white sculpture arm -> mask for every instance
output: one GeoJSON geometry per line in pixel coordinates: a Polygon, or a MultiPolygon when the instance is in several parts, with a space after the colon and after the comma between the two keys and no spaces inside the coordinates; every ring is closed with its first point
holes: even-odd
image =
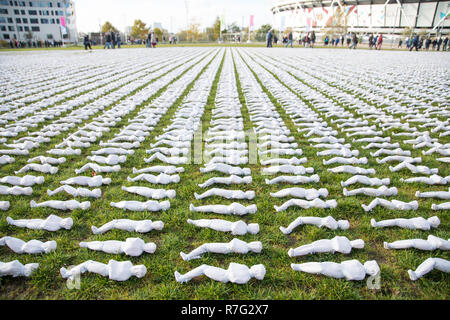
{"type": "Polygon", "coordinates": [[[17,238],[7,236],[0,239],[0,246],[7,246],[16,253],[21,254],[35,254],[48,253],[56,250],[57,245],[56,241],[52,241],[42,242],[38,240],[31,240],[27,242],[17,238]]]}
{"type": "Polygon", "coordinates": [[[86,210],[90,208],[90,203],[89,201],[81,202],[81,203],[75,200],[62,201],[56,200],[51,200],[40,203],[37,203],[33,200],[31,200],[30,205],[31,208],[42,207],[49,207],[54,209],[63,210],[75,210],[77,209],[86,210]]]}
{"type": "Polygon", "coordinates": [[[188,219],[187,222],[201,228],[209,228],[217,231],[226,232],[230,232],[234,235],[245,235],[246,233],[255,234],[259,233],[259,224],[253,223],[247,225],[244,221],[240,220],[236,222],[232,222],[224,220],[218,219],[204,219],[194,220],[188,219]]]}
{"type": "Polygon", "coordinates": [[[336,221],[332,216],[328,216],[324,218],[316,217],[299,217],[294,220],[287,228],[281,227],[280,226],[280,230],[285,234],[290,234],[293,230],[299,226],[306,224],[313,225],[320,227],[326,227],[332,230],[340,229],[345,230],[351,226],[347,220],[340,220],[336,221]]]}
{"type": "Polygon", "coordinates": [[[76,276],[86,272],[96,273],[115,281],[125,281],[134,276],[141,278],[146,274],[147,270],[144,265],[133,265],[130,261],[126,261],[120,262],[114,260],[110,260],[108,264],[105,264],[90,260],[89,260],[74,267],[69,270],[64,267],[60,269],[61,276],[64,278],[68,278],[72,279],[76,276]]]}
{"type": "Polygon", "coordinates": [[[395,226],[403,228],[414,229],[425,230],[429,230],[432,228],[437,228],[440,224],[440,220],[436,215],[427,219],[421,217],[417,217],[409,219],[400,218],[394,219],[390,219],[377,222],[375,219],[371,219],[371,223],[372,227],[390,227],[395,226]]]}
{"type": "Polygon", "coordinates": [[[170,207],[170,202],[168,201],[163,201],[161,202],[150,200],[145,202],[133,201],[121,201],[116,203],[114,202],[110,202],[110,206],[126,210],[135,211],[165,211],[169,209],[170,207]]]}
{"type": "Polygon", "coordinates": [[[33,190],[32,189],[31,187],[25,187],[23,188],[18,186],[10,187],[0,185],[0,195],[16,195],[14,196],[21,195],[31,195],[33,190]]]}
{"type": "Polygon", "coordinates": [[[164,185],[172,183],[179,183],[180,179],[180,177],[177,173],[177,175],[169,175],[162,173],[157,176],[149,174],[141,174],[137,176],[134,178],[129,177],[126,179],[130,182],[134,182],[141,181],[143,180],[153,184],[162,184],[164,185]]]}
{"type": "Polygon", "coordinates": [[[367,212],[372,211],[375,207],[379,205],[385,208],[387,208],[393,210],[417,210],[418,208],[418,203],[416,200],[408,203],[397,200],[394,200],[390,201],[385,199],[377,198],[376,198],[368,205],[366,205],[362,204],[362,208],[367,212]]]}
{"type": "Polygon", "coordinates": [[[450,241],[431,235],[430,234],[426,240],[420,239],[416,239],[400,240],[392,242],[393,243],[384,242],[384,249],[404,249],[413,248],[421,250],[425,250],[430,251],[439,249],[442,250],[450,250],[450,241]]]}
{"type": "Polygon", "coordinates": [[[250,268],[244,265],[235,263],[230,263],[229,268],[225,270],[225,269],[220,268],[207,265],[202,265],[194,269],[183,275],[182,275],[177,271],[175,271],[175,277],[177,282],[184,283],[189,281],[194,278],[204,275],[213,280],[218,281],[225,283],[230,282],[232,283],[243,284],[247,283],[252,277],[259,280],[263,280],[266,272],[265,267],[261,264],[255,265],[250,268]]]}
{"type": "Polygon", "coordinates": [[[255,195],[255,191],[244,191],[246,192],[239,190],[230,190],[215,188],[213,188],[209,190],[200,195],[196,193],[194,193],[195,198],[199,200],[202,199],[213,196],[219,196],[228,199],[240,200],[243,199],[250,200],[254,199],[255,195]]]}
{"type": "Polygon", "coordinates": [[[245,254],[251,252],[260,253],[262,249],[262,243],[258,241],[248,243],[244,241],[235,238],[227,243],[206,243],[195,249],[188,254],[181,252],[179,253],[184,261],[187,261],[200,258],[202,254],[209,253],[214,253],[225,254],[234,253],[245,254]]]}
{"type": "Polygon", "coordinates": [[[344,187],[350,186],[350,185],[358,183],[367,185],[372,186],[390,185],[390,179],[388,178],[378,179],[380,178],[368,178],[367,176],[359,175],[355,175],[344,182],[344,181],[341,181],[341,186],[344,187]]]}
{"type": "Polygon", "coordinates": [[[149,198],[156,199],[154,200],[159,200],[165,198],[171,198],[171,199],[175,198],[176,194],[176,190],[154,189],[145,187],[135,186],[128,187],[122,186],[122,190],[149,198]]]}
{"type": "Polygon", "coordinates": [[[48,189],[46,193],[50,196],[52,196],[61,192],[65,192],[73,196],[74,197],[85,197],[100,198],[101,196],[101,189],[95,189],[91,190],[84,188],[75,188],[69,185],[64,185],[54,190],[53,191],[48,189]]]}
{"type": "Polygon", "coordinates": [[[377,275],[380,271],[378,264],[375,260],[368,261],[363,265],[357,260],[348,260],[341,263],[327,262],[312,262],[300,264],[291,264],[291,268],[296,271],[304,272],[314,274],[322,274],[330,277],[337,278],[344,278],[347,280],[364,280],[367,275],[373,276],[377,275]]]}
{"type": "Polygon", "coordinates": [[[290,184],[299,184],[316,183],[320,181],[320,179],[319,175],[315,174],[314,175],[308,176],[303,176],[297,175],[299,176],[279,176],[273,179],[266,179],[265,182],[270,185],[273,184],[285,183],[290,184]]]}
{"type": "Polygon", "coordinates": [[[87,248],[91,250],[98,251],[102,251],[106,253],[115,254],[124,254],[130,256],[140,256],[143,252],[150,253],[154,253],[156,249],[156,244],[152,242],[146,243],[140,238],[127,238],[126,241],[118,241],[114,240],[104,241],[80,242],[79,246],[82,248],[87,248]]]}
{"type": "Polygon", "coordinates": [[[19,262],[18,260],[13,260],[15,261],[7,262],[1,262],[0,260],[0,277],[7,276],[19,277],[20,276],[28,277],[38,268],[39,264],[37,263],[32,263],[24,265],[19,262]]]}
{"type": "Polygon", "coordinates": [[[202,212],[222,214],[231,215],[238,215],[240,216],[248,214],[254,214],[257,210],[257,206],[254,204],[246,207],[241,204],[237,203],[233,203],[229,205],[212,205],[200,206],[196,207],[192,204],[190,204],[190,211],[195,212],[202,212]]]}
{"type": "Polygon", "coordinates": [[[284,197],[305,198],[307,200],[312,200],[320,197],[325,198],[328,196],[328,190],[324,188],[322,188],[318,190],[313,188],[311,189],[307,189],[295,187],[291,188],[286,188],[274,193],[270,193],[270,196],[273,197],[279,198],[284,197]]]}
{"type": "Polygon", "coordinates": [[[147,233],[153,230],[162,230],[165,224],[161,221],[143,220],[116,219],[109,222],[98,228],[94,226],[91,227],[93,234],[102,234],[114,229],[122,230],[130,232],[147,233]]]}
{"type": "Polygon", "coordinates": [[[120,165],[108,166],[101,166],[97,164],[93,163],[87,163],[79,169],[75,169],[75,173],[78,174],[82,173],[88,170],[91,170],[97,173],[104,173],[119,172],[121,168],[120,165]]]}
{"type": "Polygon", "coordinates": [[[242,176],[247,176],[251,175],[251,170],[248,168],[243,168],[237,167],[222,163],[216,163],[208,165],[204,168],[200,168],[201,173],[207,173],[215,171],[230,175],[235,175],[239,176],[244,175],[242,176]]]}
{"type": "Polygon", "coordinates": [[[333,199],[334,200],[328,200],[324,201],[318,198],[315,199],[310,201],[301,199],[291,199],[286,202],[280,206],[274,206],[277,212],[284,211],[288,209],[289,207],[293,206],[297,206],[305,209],[310,208],[336,208],[337,206],[337,201],[333,199]]]}
{"type": "Polygon", "coordinates": [[[419,265],[415,271],[411,270],[408,270],[408,273],[411,280],[415,281],[430,272],[434,269],[436,269],[443,272],[448,273],[450,272],[450,261],[448,260],[443,259],[439,258],[429,258],[419,265]]]}
{"type": "Polygon", "coordinates": [[[70,230],[73,224],[72,218],[64,218],[64,219],[54,215],[51,215],[44,220],[42,219],[21,219],[15,220],[10,217],[6,218],[8,224],[19,227],[37,230],[44,230],[53,232],[59,230],[63,228],[67,230],[70,230]]]}
{"type": "Polygon", "coordinates": [[[212,185],[217,184],[224,184],[228,185],[233,184],[248,184],[252,183],[252,177],[250,176],[241,177],[234,175],[229,176],[231,177],[216,177],[208,179],[205,183],[197,185],[201,188],[206,188],[212,185]]]}
{"type": "Polygon", "coordinates": [[[398,188],[394,187],[389,188],[384,185],[376,189],[374,188],[360,188],[352,190],[348,190],[344,187],[343,192],[344,196],[353,196],[361,194],[368,196],[376,197],[387,196],[394,196],[398,194],[398,188]]]}
{"type": "Polygon", "coordinates": [[[353,248],[360,249],[364,249],[364,241],[361,239],[351,241],[345,237],[337,236],[332,239],[324,239],[312,242],[312,243],[298,247],[294,249],[293,248],[289,249],[288,254],[291,257],[307,255],[317,253],[333,253],[337,252],[345,254],[349,254],[353,248]]]}

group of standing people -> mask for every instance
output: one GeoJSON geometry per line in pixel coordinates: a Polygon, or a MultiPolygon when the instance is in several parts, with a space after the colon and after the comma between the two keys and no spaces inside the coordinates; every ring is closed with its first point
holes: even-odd
{"type": "Polygon", "coordinates": [[[369,37],[369,49],[375,48],[377,50],[381,50],[381,49],[383,42],[383,36],[381,33],[378,35],[374,36],[373,32],[369,37]]]}
{"type": "MultiPolygon", "coordinates": [[[[442,46],[442,51],[447,51],[448,49],[449,41],[448,36],[443,39],[442,37],[432,39],[431,37],[426,38],[422,37],[422,38],[417,34],[412,37],[406,39],[406,45],[410,52],[414,49],[416,51],[423,48],[428,51],[432,48],[432,50],[440,51],[442,46]]],[[[399,40],[399,48],[403,45],[399,40]]]]}
{"type": "Polygon", "coordinates": [[[110,32],[105,34],[105,42],[104,49],[115,49],[116,45],[120,50],[121,46],[121,38],[120,33],[110,32]]]}
{"type": "Polygon", "coordinates": [[[62,47],[63,43],[62,41],[48,40],[43,41],[41,40],[31,40],[25,41],[21,40],[19,41],[15,39],[11,39],[10,41],[9,39],[9,46],[11,49],[20,48],[41,48],[62,47]]]}

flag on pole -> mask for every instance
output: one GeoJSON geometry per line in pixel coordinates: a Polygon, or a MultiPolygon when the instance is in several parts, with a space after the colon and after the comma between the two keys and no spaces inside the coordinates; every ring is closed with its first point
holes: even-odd
{"type": "Polygon", "coordinates": [[[250,15],[250,25],[249,23],[250,28],[254,26],[254,15],[250,15]]]}
{"type": "Polygon", "coordinates": [[[61,17],[60,20],[61,33],[64,35],[68,34],[67,33],[66,22],[64,17],[61,17]]]}
{"type": "Polygon", "coordinates": [[[225,26],[225,16],[223,13],[221,16],[221,22],[220,20],[221,26],[221,30],[224,30],[225,26]]]}

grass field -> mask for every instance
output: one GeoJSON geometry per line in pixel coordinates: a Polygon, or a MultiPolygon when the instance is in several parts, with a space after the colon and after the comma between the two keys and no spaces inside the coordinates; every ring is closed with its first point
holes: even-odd
{"type": "MultiPolygon", "coordinates": [[[[189,73],[191,66],[122,118],[116,125],[76,156],[68,156],[55,175],[45,174],[45,184],[33,186],[33,196],[1,196],[1,201],[11,201],[11,209],[0,213],[0,237],[8,235],[22,239],[57,240],[58,247],[56,251],[43,255],[18,255],[6,247],[0,247],[0,261],[5,262],[17,259],[23,263],[39,262],[39,267],[29,279],[5,277],[0,278],[0,299],[312,299],[448,299],[450,290],[449,274],[434,271],[414,282],[409,279],[407,269],[414,269],[428,257],[449,259],[448,252],[440,250],[429,252],[415,249],[385,250],[382,242],[416,238],[425,239],[429,234],[449,239],[449,211],[431,211],[431,204],[445,202],[441,200],[416,198],[415,191],[448,191],[448,186],[431,186],[417,183],[407,184],[399,179],[415,176],[406,170],[394,173],[389,170],[389,164],[378,164],[368,149],[363,149],[364,143],[355,143],[300,92],[282,80],[286,77],[323,94],[356,117],[360,117],[352,106],[339,100],[327,90],[333,88],[354,96],[384,111],[386,105],[368,100],[364,90],[371,91],[361,83],[362,92],[352,92],[345,83],[330,80],[334,71],[341,70],[343,75],[363,77],[365,70],[347,67],[369,58],[394,72],[399,61],[405,61],[400,71],[422,59],[429,78],[442,76],[442,68],[448,71],[448,61],[437,53],[416,58],[400,52],[382,52],[385,56],[377,58],[370,52],[360,50],[333,60],[334,50],[305,51],[296,49],[283,54],[281,49],[204,47],[171,49],[160,46],[168,53],[178,49],[180,55],[189,49],[191,61],[200,57],[196,64],[206,62],[204,67],[188,84],[138,149],[121,166],[120,172],[101,175],[112,178],[112,184],[102,187],[102,198],[91,201],[91,209],[65,212],[47,208],[30,208],[30,200],[40,202],[52,199],[69,200],[70,196],[65,194],[49,197],[45,190],[58,188],[60,181],[75,176],[74,170],[84,165],[91,152],[100,148],[99,142],[111,139],[145,108],[155,101],[177,80],[189,73]],[[220,76],[225,63],[232,63],[246,131],[253,131],[255,124],[251,120],[240,77],[241,68],[247,67],[274,106],[308,160],[304,167],[312,167],[320,177],[320,183],[298,186],[308,188],[328,188],[328,199],[337,199],[338,207],[334,209],[302,209],[292,207],[286,211],[277,213],[274,208],[288,199],[270,198],[270,194],[288,185],[267,185],[260,163],[244,165],[251,168],[253,183],[234,189],[255,190],[256,198],[252,201],[236,201],[247,205],[255,203],[258,208],[257,214],[241,217],[189,212],[189,204],[229,204],[233,201],[215,197],[200,201],[194,199],[194,192],[201,193],[198,184],[220,174],[214,173],[202,174],[199,169],[205,164],[187,164],[179,182],[166,187],[177,191],[167,212],[138,212],[124,211],[109,206],[110,201],[129,200],[146,201],[143,197],[121,191],[121,185],[149,186],[149,183],[127,183],[127,176],[133,176],[132,169],[154,165],[145,163],[146,150],[173,120],[174,116],[197,81],[216,60],[220,63],[211,86],[198,133],[205,134],[210,126],[220,76]],[[283,107],[283,101],[275,97],[286,89],[317,113],[342,137],[370,161],[360,167],[376,169],[376,178],[391,177],[391,185],[399,189],[398,196],[388,198],[404,201],[419,200],[419,211],[388,210],[378,207],[368,214],[360,206],[369,203],[374,198],[366,196],[343,197],[340,181],[348,180],[351,174],[331,174],[316,153],[319,149],[312,147],[303,133],[299,133],[293,120],[283,107]],[[206,242],[229,242],[233,235],[196,227],[186,223],[187,219],[212,218],[260,224],[259,234],[238,237],[245,241],[262,241],[262,254],[205,254],[200,260],[182,261],[179,251],[188,252],[206,242]],[[379,290],[368,289],[366,281],[348,281],[292,271],[290,264],[317,261],[341,262],[349,259],[376,260],[381,269],[381,286],[379,290]],[[81,289],[69,290],[59,272],[60,268],[91,260],[107,263],[111,259],[144,264],[148,271],[143,279],[132,278],[121,283],[93,274],[81,275],[81,289]],[[202,264],[227,268],[231,261],[250,266],[263,263],[267,271],[264,281],[253,280],[243,285],[216,282],[202,277],[185,284],[176,283],[174,270],[184,273],[202,264]],[[130,236],[157,243],[156,253],[133,257],[97,252],[79,248],[79,241],[125,240],[130,236]],[[365,241],[365,248],[348,254],[319,254],[290,258],[287,253],[289,249],[321,239],[330,239],[338,235],[365,241]],[[102,235],[93,235],[90,228],[117,218],[162,220],[165,225],[163,230],[143,234],[114,230],[102,235]],[[53,233],[8,226],[5,218],[44,218],[51,214],[73,218],[74,226],[70,231],[62,230],[53,233]],[[410,218],[420,216],[427,218],[437,214],[442,222],[438,229],[427,231],[396,228],[371,228],[370,218],[378,220],[400,217],[410,218]],[[284,235],[278,228],[287,225],[299,216],[324,216],[350,220],[350,230],[333,230],[302,225],[289,235],[284,235]],[[321,87],[307,80],[318,76],[309,66],[324,65],[321,87]],[[281,86],[276,91],[268,86],[274,83],[281,86]],[[227,50],[233,52],[228,61],[225,54],[227,50]]],[[[44,154],[76,130],[81,124],[32,150],[29,156],[15,156],[16,162],[0,166],[0,177],[12,175],[26,164],[28,158],[44,154]]],[[[391,134],[402,130],[386,130],[383,135],[400,144],[403,150],[410,150],[413,157],[423,157],[422,165],[438,169],[441,177],[450,175],[448,164],[437,161],[439,154],[422,155],[422,149],[415,149],[401,137],[391,134]]],[[[390,99],[406,95],[421,102],[432,104],[430,98],[422,97],[409,87],[411,80],[402,92],[386,83],[383,88],[397,95],[385,96],[390,99]]],[[[431,82],[423,85],[429,91],[447,98],[440,106],[449,112],[448,78],[443,80],[444,93],[431,82]]],[[[37,131],[68,114],[64,113],[8,140],[8,143],[37,131]]],[[[442,137],[412,122],[421,131],[426,130],[442,144],[450,143],[449,136],[442,137]]],[[[127,55],[132,56],[140,50],[123,50],[119,57],[126,66],[127,55]]],[[[95,52],[107,64],[109,59],[115,59],[110,51],[95,52]]],[[[65,55],[83,65],[82,59],[69,52],[51,52],[55,55],[65,55]]],[[[103,113],[139,92],[139,88],[118,100],[103,113]]],[[[153,59],[154,50],[146,50],[149,61],[165,61],[160,55],[153,59]]],[[[0,54],[0,66],[10,71],[6,56],[0,54]]],[[[42,52],[27,53],[44,59],[44,63],[50,63],[42,52]]],[[[185,63],[173,64],[170,70],[184,68],[185,63]]],[[[403,113],[393,115],[404,124],[403,113]]],[[[145,83],[142,87],[158,82],[158,78],[145,83]]],[[[376,124],[374,119],[369,119],[370,125],[376,124]]],[[[440,122],[448,119],[436,116],[440,122]]],[[[93,116],[83,123],[92,122],[93,116]]]]}

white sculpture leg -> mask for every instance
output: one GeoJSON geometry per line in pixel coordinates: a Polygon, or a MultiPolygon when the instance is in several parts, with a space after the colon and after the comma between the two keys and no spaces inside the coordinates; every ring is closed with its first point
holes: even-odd
{"type": "Polygon", "coordinates": [[[450,241],[431,235],[430,234],[426,240],[420,239],[416,239],[400,240],[390,243],[384,241],[384,249],[405,249],[412,248],[429,251],[440,249],[441,250],[450,250],[450,241]]]}
{"type": "Polygon", "coordinates": [[[57,245],[56,241],[52,241],[42,242],[38,240],[31,240],[27,242],[17,238],[7,236],[0,239],[0,246],[7,246],[13,251],[18,254],[35,254],[48,253],[56,250],[57,245]]]}
{"type": "Polygon", "coordinates": [[[307,224],[316,226],[321,227],[325,227],[334,230],[340,229],[344,230],[349,229],[350,225],[347,220],[340,220],[336,221],[332,216],[328,216],[324,218],[316,217],[299,217],[294,220],[287,228],[281,227],[280,226],[280,230],[285,234],[290,234],[293,230],[299,226],[307,224]]]}
{"type": "Polygon", "coordinates": [[[156,249],[156,244],[152,242],[145,243],[142,239],[138,238],[127,238],[126,241],[118,241],[114,240],[104,241],[80,242],[80,248],[87,248],[96,251],[101,251],[106,253],[115,254],[124,254],[130,256],[141,256],[144,252],[149,253],[154,253],[156,249]]]}
{"type": "Polygon", "coordinates": [[[0,277],[6,276],[21,277],[28,277],[38,268],[39,264],[37,263],[31,263],[24,265],[17,260],[13,260],[15,261],[7,262],[1,262],[0,260],[0,277]]]}
{"type": "Polygon", "coordinates": [[[72,218],[61,218],[55,215],[51,215],[45,219],[19,219],[15,220],[10,217],[6,218],[8,224],[22,228],[26,228],[36,230],[44,230],[52,232],[62,229],[70,230],[73,224],[72,218]]]}
{"type": "Polygon", "coordinates": [[[347,237],[337,236],[331,239],[323,239],[313,242],[309,244],[298,247],[294,249],[293,248],[289,249],[288,254],[291,257],[307,255],[317,253],[333,253],[337,252],[345,254],[349,254],[352,250],[352,248],[360,249],[364,249],[364,241],[361,239],[350,241],[347,237]]]}
{"type": "Polygon", "coordinates": [[[418,202],[415,200],[408,203],[403,201],[395,200],[390,201],[385,199],[377,198],[376,198],[368,205],[366,205],[362,204],[362,208],[367,212],[371,211],[378,205],[388,209],[395,210],[417,210],[418,208],[418,202]]]}
{"type": "Polygon", "coordinates": [[[98,228],[94,226],[91,227],[93,234],[102,234],[114,229],[122,230],[130,232],[147,233],[153,230],[162,230],[165,224],[161,221],[143,220],[116,219],[109,222],[98,228]]]}
{"type": "Polygon", "coordinates": [[[194,220],[188,219],[187,222],[201,228],[209,228],[217,231],[226,232],[231,232],[232,235],[245,235],[246,233],[255,234],[259,233],[259,225],[255,223],[251,223],[247,225],[244,221],[240,220],[236,222],[232,222],[224,220],[218,219],[204,219],[194,220]]]}
{"type": "Polygon", "coordinates": [[[434,269],[436,269],[443,272],[448,273],[450,272],[450,261],[448,260],[443,259],[439,258],[429,258],[419,265],[415,271],[411,270],[408,270],[408,273],[411,280],[415,281],[430,272],[434,269]]]}
{"type": "Polygon", "coordinates": [[[255,265],[250,268],[244,265],[235,263],[230,263],[228,269],[224,269],[207,265],[202,265],[194,269],[183,275],[176,271],[175,272],[175,277],[177,282],[184,283],[189,281],[194,278],[204,275],[213,280],[218,281],[225,283],[230,282],[232,283],[243,284],[247,283],[252,277],[259,280],[263,280],[266,272],[265,267],[261,264],[255,265]]]}
{"type": "Polygon", "coordinates": [[[375,260],[368,261],[363,265],[357,260],[348,260],[340,263],[330,262],[312,262],[300,264],[291,264],[291,268],[296,271],[304,272],[314,274],[321,274],[329,277],[338,278],[344,278],[349,281],[358,280],[365,280],[366,275],[373,276],[377,275],[380,271],[378,264],[375,260]]]}
{"type": "Polygon", "coordinates": [[[187,261],[200,258],[202,254],[209,253],[213,253],[226,254],[233,253],[246,254],[249,252],[260,253],[262,249],[262,244],[260,241],[256,241],[248,243],[244,241],[235,238],[227,243],[206,243],[195,249],[188,254],[181,252],[179,253],[184,261],[187,261]]]}
{"type": "Polygon", "coordinates": [[[128,187],[122,186],[122,190],[123,190],[127,192],[137,194],[143,196],[147,198],[151,198],[157,200],[163,199],[164,198],[168,198],[172,199],[176,197],[176,192],[175,190],[155,189],[145,187],[135,186],[128,187]]]}
{"type": "Polygon", "coordinates": [[[288,209],[288,208],[292,206],[296,206],[300,207],[304,209],[313,208],[324,208],[322,209],[331,208],[336,208],[337,206],[337,201],[333,199],[334,200],[328,200],[324,201],[318,198],[315,199],[310,201],[301,199],[291,199],[286,202],[280,206],[274,206],[277,212],[284,211],[288,209]]]}
{"type": "Polygon", "coordinates": [[[254,204],[246,207],[241,204],[237,203],[233,203],[229,205],[208,205],[195,207],[193,204],[190,204],[190,211],[195,212],[203,212],[220,214],[231,215],[238,215],[240,216],[248,214],[254,214],[257,210],[257,206],[254,204]]]}
{"type": "Polygon", "coordinates": [[[86,272],[96,273],[115,281],[125,281],[134,276],[141,278],[146,274],[147,270],[144,265],[133,265],[131,261],[127,261],[119,262],[114,260],[110,260],[108,264],[105,264],[90,260],[89,260],[70,269],[62,268],[60,270],[61,276],[64,278],[68,278],[72,279],[76,276],[86,272]]]}
{"type": "Polygon", "coordinates": [[[372,227],[392,227],[396,226],[398,227],[410,229],[429,230],[432,228],[437,228],[440,224],[440,220],[436,215],[427,219],[422,217],[418,217],[407,219],[404,218],[390,219],[377,222],[375,219],[371,219],[371,223],[372,227]]]}
{"type": "Polygon", "coordinates": [[[111,202],[110,205],[114,207],[126,210],[135,211],[165,211],[169,209],[170,207],[170,202],[168,201],[163,201],[161,202],[150,200],[145,202],[133,201],[123,201],[115,203],[116,202],[111,202]]]}
{"type": "Polygon", "coordinates": [[[230,190],[215,188],[213,188],[209,190],[200,195],[196,193],[194,193],[195,198],[198,199],[203,199],[208,197],[217,196],[222,197],[227,199],[242,200],[250,200],[254,199],[255,195],[255,191],[250,191],[230,190]]]}
{"type": "Polygon", "coordinates": [[[63,186],[58,188],[52,191],[51,190],[47,190],[47,195],[52,196],[61,192],[65,192],[73,196],[74,197],[85,197],[100,198],[101,196],[101,189],[96,188],[96,189],[91,190],[84,188],[75,188],[69,185],[65,185],[63,186]]]}

